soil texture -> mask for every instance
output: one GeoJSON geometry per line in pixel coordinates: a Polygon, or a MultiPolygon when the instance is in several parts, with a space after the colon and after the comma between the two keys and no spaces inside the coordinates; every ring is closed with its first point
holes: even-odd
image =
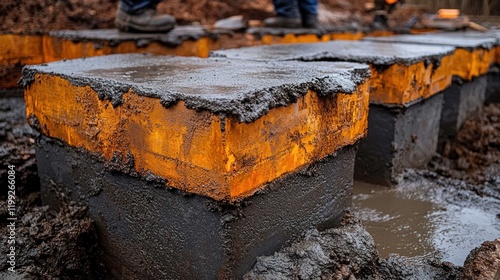
{"type": "MultiPolygon", "coordinates": [[[[5,0],[0,2],[0,11],[9,11],[0,13],[0,33],[42,33],[53,30],[72,29],[76,30],[114,28],[114,17],[118,0],[29,0],[23,1],[5,0]]],[[[221,19],[236,15],[243,15],[249,19],[261,20],[274,15],[274,9],[270,0],[256,0],[252,1],[236,0],[164,0],[158,4],[157,12],[172,14],[176,19],[178,24],[182,25],[196,23],[204,25],[210,25],[221,19]]],[[[363,11],[365,0],[325,0],[320,2],[319,11],[319,20],[325,24],[340,24],[370,21],[370,15],[363,11]]]]}
{"type": "Polygon", "coordinates": [[[500,174],[500,104],[490,104],[479,114],[465,121],[461,129],[453,140],[447,143],[444,150],[443,155],[437,155],[430,164],[430,169],[443,176],[463,180],[469,183],[480,185],[490,181],[494,181],[495,175],[500,174]]]}

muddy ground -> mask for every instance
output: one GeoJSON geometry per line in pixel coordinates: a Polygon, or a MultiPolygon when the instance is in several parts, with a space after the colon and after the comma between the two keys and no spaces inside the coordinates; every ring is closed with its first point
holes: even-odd
{"type": "MultiPolygon", "coordinates": [[[[0,33],[43,33],[51,30],[72,29],[76,30],[91,29],[114,28],[114,16],[118,0],[27,0],[23,1],[11,0],[2,0],[0,6],[0,33]]],[[[237,0],[164,0],[158,6],[158,12],[174,15],[180,25],[194,24],[211,25],[217,20],[236,15],[245,15],[248,19],[262,20],[273,15],[273,8],[271,0],[255,0],[251,1],[237,0]]],[[[371,24],[372,15],[364,11],[364,4],[370,0],[321,0],[319,8],[319,17],[322,24],[337,25],[343,25],[355,23],[362,25],[367,25],[371,24]]],[[[396,26],[398,22],[405,22],[416,12],[412,8],[411,11],[398,11],[390,23],[396,26]]]]}
{"type": "MultiPolygon", "coordinates": [[[[1,180],[3,189],[0,199],[1,243],[7,242],[6,181],[5,164],[16,165],[16,184],[19,196],[16,203],[18,254],[16,261],[18,279],[97,279],[106,277],[106,268],[100,263],[95,230],[92,221],[85,217],[85,208],[67,201],[61,196],[63,206],[56,211],[41,205],[34,155],[34,145],[37,135],[29,128],[24,120],[24,103],[21,97],[2,97],[0,104],[0,157],[2,164],[1,180]]],[[[500,266],[500,240],[486,240],[482,247],[472,251],[464,266],[441,261],[439,254],[428,254],[424,256],[408,257],[393,255],[387,258],[382,258],[376,248],[373,238],[363,227],[359,219],[349,214],[341,227],[319,232],[314,230],[307,232],[303,238],[271,256],[262,256],[254,268],[246,275],[246,279],[489,279],[500,266]],[[476,278],[482,274],[487,275],[482,278],[476,278]]],[[[500,139],[500,104],[487,106],[480,115],[467,121],[454,142],[448,144],[447,152],[442,156],[437,156],[426,170],[409,170],[400,177],[403,192],[409,195],[426,185],[432,197],[442,198],[458,205],[474,203],[481,207],[491,208],[500,214],[500,163],[498,139],[500,139]],[[490,204],[483,203],[486,196],[490,204]]],[[[6,279],[8,266],[7,259],[8,248],[4,245],[0,259],[0,278],[6,279]]]]}

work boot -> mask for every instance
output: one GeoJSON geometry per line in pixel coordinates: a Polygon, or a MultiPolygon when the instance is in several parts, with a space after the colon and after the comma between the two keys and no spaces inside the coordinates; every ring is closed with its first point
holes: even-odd
{"type": "Polygon", "coordinates": [[[264,26],[267,27],[288,28],[300,28],[301,26],[301,19],[299,18],[287,18],[281,17],[277,16],[279,17],[274,17],[268,18],[263,21],[264,26]]]}
{"type": "Polygon", "coordinates": [[[318,18],[316,14],[306,14],[302,16],[302,26],[305,28],[317,28],[318,26],[318,18]]]}
{"type": "Polygon", "coordinates": [[[167,32],[171,30],[175,27],[176,22],[174,17],[170,15],[164,14],[158,14],[154,8],[147,8],[136,13],[132,14],[126,13],[121,7],[119,3],[115,19],[115,24],[118,29],[123,31],[138,32],[149,32],[153,33],[162,32],[167,32]]]}

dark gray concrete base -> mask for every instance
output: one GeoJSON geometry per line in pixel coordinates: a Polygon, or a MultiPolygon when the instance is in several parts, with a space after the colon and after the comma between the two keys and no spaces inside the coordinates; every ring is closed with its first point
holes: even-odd
{"type": "Polygon", "coordinates": [[[441,114],[443,95],[440,93],[406,108],[392,108],[371,104],[369,109],[368,134],[366,138],[361,140],[356,158],[355,179],[381,185],[391,185],[394,176],[406,168],[415,168],[425,166],[436,151],[438,141],[439,123],[441,114]]]}
{"type": "Polygon", "coordinates": [[[486,90],[485,103],[487,104],[496,103],[500,103],[500,70],[497,71],[499,72],[492,72],[487,75],[487,86],[486,90]]]}
{"type": "Polygon", "coordinates": [[[454,81],[451,87],[443,91],[443,107],[440,126],[439,137],[438,151],[442,151],[447,140],[456,134],[466,119],[480,111],[484,106],[486,90],[488,82],[487,76],[481,76],[469,82],[454,81]]]}
{"type": "Polygon", "coordinates": [[[105,253],[105,260],[115,277],[122,279],[237,279],[252,268],[258,256],[271,254],[282,247],[286,242],[312,227],[323,229],[337,225],[351,201],[355,152],[355,146],[344,147],[334,155],[292,174],[287,175],[267,185],[265,189],[235,205],[217,201],[197,195],[191,195],[177,190],[167,189],[161,182],[153,182],[108,169],[103,161],[85,151],[72,147],[50,138],[42,136],[37,145],[37,159],[42,186],[42,199],[46,203],[57,207],[56,190],[60,190],[70,197],[88,206],[88,214],[95,222],[100,244],[105,253]]]}

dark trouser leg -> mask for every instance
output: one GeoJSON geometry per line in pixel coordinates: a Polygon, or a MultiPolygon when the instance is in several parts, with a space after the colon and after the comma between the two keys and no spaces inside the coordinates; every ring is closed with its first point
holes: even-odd
{"type": "Polygon", "coordinates": [[[273,2],[277,16],[285,18],[298,18],[300,17],[299,13],[297,0],[273,0],[273,2]]]}
{"type": "Polygon", "coordinates": [[[303,27],[312,28],[318,27],[317,26],[318,22],[317,17],[318,1],[316,0],[298,0],[298,4],[300,13],[301,14],[302,22],[303,27]]]}
{"type": "Polygon", "coordinates": [[[146,8],[155,8],[156,6],[161,0],[121,0],[121,6],[124,11],[130,14],[134,14],[146,8]]]}

